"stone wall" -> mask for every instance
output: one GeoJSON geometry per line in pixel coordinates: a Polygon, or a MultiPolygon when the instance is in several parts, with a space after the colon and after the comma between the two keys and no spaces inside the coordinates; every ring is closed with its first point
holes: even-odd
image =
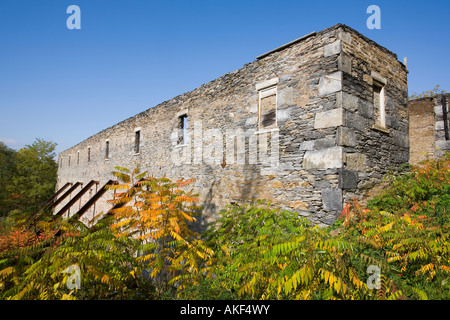
{"type": "Polygon", "coordinates": [[[447,132],[447,139],[445,133],[444,117],[447,121],[447,130],[450,131],[450,125],[448,113],[449,110],[450,94],[441,94],[431,97],[426,97],[409,101],[409,116],[410,128],[409,135],[411,143],[410,150],[410,164],[418,164],[422,161],[428,158],[435,158],[440,156],[445,152],[450,152],[450,141],[447,132]]]}
{"type": "Polygon", "coordinates": [[[379,181],[389,171],[409,161],[409,143],[407,70],[404,65],[398,61],[396,55],[355,32],[349,32],[343,39],[340,65],[343,73],[343,89],[338,95],[338,105],[342,107],[344,114],[344,123],[338,132],[338,142],[343,146],[344,160],[340,185],[344,192],[344,202],[349,201],[354,197],[361,198],[362,190],[372,186],[379,181]],[[379,108],[374,103],[374,84],[382,85],[384,92],[384,101],[380,100],[385,109],[384,125],[378,121],[379,108]]]}
{"type": "MultiPolygon", "coordinates": [[[[408,161],[408,135],[406,71],[395,55],[346,26],[339,24],[319,32],[313,33],[265,55],[235,71],[227,74],[192,91],[173,98],[98,133],[59,155],[58,188],[68,182],[98,180],[97,189],[112,177],[111,172],[115,166],[133,167],[138,163],[153,176],[159,177],[164,175],[172,179],[195,177],[194,191],[198,192],[204,209],[205,223],[214,220],[219,210],[227,204],[255,199],[265,199],[280,207],[295,211],[317,224],[331,224],[343,208],[343,203],[359,193],[358,189],[380,179],[387,169],[408,161]],[[375,127],[372,81],[381,77],[385,82],[386,110],[386,128],[375,127]],[[260,115],[259,104],[266,99],[271,109],[276,102],[276,112],[260,115]],[[140,131],[140,149],[138,154],[134,149],[136,131],[140,131]],[[180,118],[187,114],[187,130],[180,129],[180,118]],[[106,141],[109,141],[109,157],[105,159],[106,141]],[[181,143],[178,136],[184,132],[185,137],[181,143]],[[270,115],[276,117],[268,121],[264,117],[270,115]],[[265,123],[270,123],[270,127],[260,127],[265,123]],[[86,160],[90,148],[90,161],[86,160]]],[[[97,202],[86,217],[109,210],[106,200],[113,195],[109,193],[97,202]]],[[[74,212],[90,197],[87,193],[70,212],[74,212]]]]}

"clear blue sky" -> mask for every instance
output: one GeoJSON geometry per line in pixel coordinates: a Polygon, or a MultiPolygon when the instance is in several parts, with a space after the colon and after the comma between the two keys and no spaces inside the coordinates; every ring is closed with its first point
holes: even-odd
{"type": "Polygon", "coordinates": [[[235,70],[252,61],[259,55],[313,31],[319,31],[338,23],[346,24],[394,52],[402,62],[406,55],[408,60],[410,94],[432,89],[438,83],[443,90],[450,91],[450,38],[450,1],[383,1],[379,0],[307,1],[192,0],[186,1],[112,0],[0,0],[0,139],[15,150],[31,143],[38,137],[58,143],[57,152],[63,151],[94,134],[129,117],[235,70]],[[66,25],[67,7],[74,4],[81,8],[81,30],[69,30],[66,25]],[[381,30],[369,30],[365,23],[370,15],[365,11],[373,3],[381,8],[381,30]]]}

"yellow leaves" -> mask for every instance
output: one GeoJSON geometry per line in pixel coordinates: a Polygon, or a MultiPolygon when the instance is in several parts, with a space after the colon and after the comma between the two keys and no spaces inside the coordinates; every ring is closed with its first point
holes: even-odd
{"type": "Polygon", "coordinates": [[[125,219],[127,220],[123,220],[116,223],[112,225],[111,224],[111,229],[116,230],[114,229],[119,229],[129,224],[130,223],[130,219],[125,219]]]}
{"type": "Polygon", "coordinates": [[[73,295],[64,293],[62,296],[61,300],[76,300],[78,299],[74,296],[73,295]]]}
{"type": "Polygon", "coordinates": [[[436,273],[435,269],[435,265],[433,263],[429,263],[429,264],[424,265],[418,270],[416,272],[417,275],[421,273],[423,274],[428,273],[429,275],[428,279],[433,279],[436,273]]]}
{"type": "Polygon", "coordinates": [[[362,281],[358,278],[355,270],[351,268],[349,268],[349,278],[352,284],[356,286],[357,289],[367,288],[367,284],[366,283],[362,281]]]}
{"type": "Polygon", "coordinates": [[[394,221],[390,223],[388,223],[388,224],[384,226],[379,229],[381,233],[382,232],[383,233],[388,231],[391,230],[393,225],[394,225],[394,221]]]}
{"type": "Polygon", "coordinates": [[[11,267],[8,267],[0,271],[0,279],[3,279],[10,276],[15,272],[15,268],[13,266],[9,266],[11,267]]]}
{"type": "Polygon", "coordinates": [[[411,224],[411,216],[408,214],[404,214],[403,219],[405,221],[409,224],[411,224]]]}
{"type": "Polygon", "coordinates": [[[104,274],[101,280],[102,283],[108,284],[110,280],[110,277],[109,276],[105,274],[105,276],[104,274]]]}
{"type": "MultiPolygon", "coordinates": [[[[252,281],[255,279],[251,278],[253,279],[243,285],[238,291],[238,295],[241,296],[252,291],[252,281]]],[[[278,291],[281,291],[281,287],[280,290],[278,291]]]]}
{"type": "Polygon", "coordinates": [[[155,267],[152,270],[151,274],[150,272],[150,277],[153,278],[157,277],[161,270],[159,269],[161,268],[155,267]]]}
{"type": "Polygon", "coordinates": [[[321,276],[324,281],[325,279],[325,284],[328,284],[330,288],[334,289],[334,290],[337,294],[342,293],[340,294],[345,294],[347,291],[347,285],[338,277],[331,272],[323,269],[320,269],[321,276]]]}

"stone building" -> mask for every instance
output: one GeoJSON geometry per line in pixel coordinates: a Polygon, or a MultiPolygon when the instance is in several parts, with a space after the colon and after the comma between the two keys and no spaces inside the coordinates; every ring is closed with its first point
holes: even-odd
{"type": "Polygon", "coordinates": [[[409,122],[410,124],[409,137],[412,142],[410,146],[410,164],[416,164],[428,158],[434,158],[439,157],[445,152],[450,152],[450,146],[449,129],[450,125],[448,112],[449,110],[448,106],[450,99],[450,94],[438,94],[431,97],[425,97],[415,100],[409,101],[409,122]]]}
{"type": "Polygon", "coordinates": [[[407,71],[396,55],[348,26],[338,24],[319,32],[313,32],[264,54],[237,70],[140,113],[98,133],[59,154],[59,163],[57,189],[60,190],[54,212],[62,215],[83,214],[82,219],[89,219],[95,214],[108,211],[111,207],[106,201],[112,197],[110,191],[103,193],[103,185],[113,178],[111,172],[115,166],[133,168],[138,163],[154,177],[165,176],[172,179],[197,178],[192,187],[199,195],[203,208],[204,222],[213,221],[224,205],[255,199],[267,199],[277,206],[288,209],[308,218],[315,224],[328,225],[335,220],[346,202],[361,195],[361,190],[379,181],[388,170],[409,161],[407,71]]]}

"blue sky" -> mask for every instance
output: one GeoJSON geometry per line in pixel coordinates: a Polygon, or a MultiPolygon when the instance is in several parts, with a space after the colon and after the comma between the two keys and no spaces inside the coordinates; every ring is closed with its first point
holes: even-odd
{"type": "Polygon", "coordinates": [[[57,142],[57,152],[63,151],[94,134],[129,117],[235,70],[252,61],[259,55],[313,31],[319,31],[338,23],[346,24],[397,54],[399,59],[408,58],[408,77],[410,94],[432,89],[438,83],[443,90],[450,91],[449,32],[450,1],[388,1],[372,0],[314,1],[284,0],[280,1],[220,0],[159,1],[129,0],[0,0],[0,140],[16,150],[31,143],[37,138],[57,142]],[[365,24],[370,15],[366,13],[367,7],[373,4],[381,8],[381,29],[369,30],[365,24]],[[81,30],[68,30],[66,22],[70,15],[65,12],[71,4],[81,8],[81,30]]]}

